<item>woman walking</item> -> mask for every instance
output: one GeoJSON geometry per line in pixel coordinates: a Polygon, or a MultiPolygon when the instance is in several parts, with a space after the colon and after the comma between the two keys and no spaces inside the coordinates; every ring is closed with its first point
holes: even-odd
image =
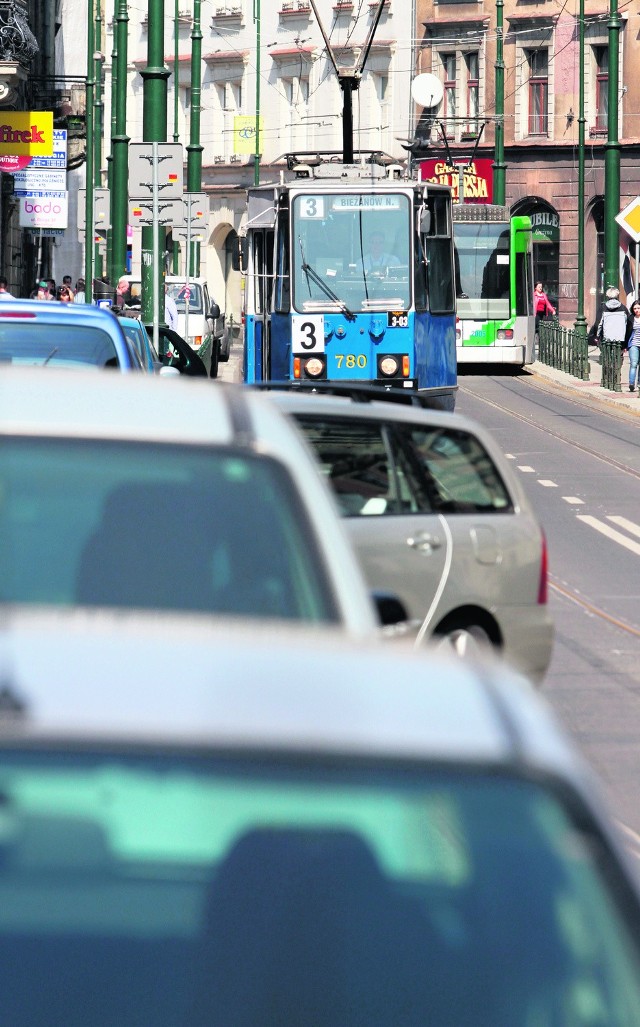
{"type": "Polygon", "coordinates": [[[638,368],[640,357],[640,301],[634,301],[631,308],[631,313],[632,317],[630,334],[627,342],[629,353],[629,391],[634,392],[636,388],[636,384],[638,368]]]}

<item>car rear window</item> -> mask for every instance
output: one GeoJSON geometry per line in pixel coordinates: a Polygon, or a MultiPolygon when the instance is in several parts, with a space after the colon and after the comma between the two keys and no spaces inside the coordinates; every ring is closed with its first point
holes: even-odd
{"type": "Polygon", "coordinates": [[[189,308],[189,312],[195,314],[202,314],[204,307],[203,292],[202,287],[198,284],[191,282],[187,285],[186,283],[168,283],[167,288],[168,294],[172,296],[176,303],[177,310],[180,314],[185,312],[188,298],[189,308]]]}
{"type": "Polygon", "coordinates": [[[4,1021],[14,1027],[48,1023],[76,1027],[240,1027],[342,1027],[349,1024],[454,1027],[570,1027],[589,1024],[625,1027],[638,1023],[640,984],[636,907],[625,906],[610,884],[606,858],[592,833],[587,834],[551,789],[523,779],[469,770],[309,763],[275,757],[210,759],[149,751],[137,758],[101,747],[94,754],[85,750],[3,752],[0,756],[2,831],[0,837],[0,976],[4,1021]]]}
{"type": "Polygon", "coordinates": [[[331,622],[337,619],[335,602],[307,515],[286,469],[277,460],[222,448],[62,439],[5,438],[0,449],[0,600],[4,602],[170,609],[331,622]]]}
{"type": "Polygon", "coordinates": [[[0,364],[7,363],[17,365],[78,366],[119,367],[117,352],[113,341],[107,332],[92,326],[83,326],[74,322],[73,326],[32,321],[22,319],[18,322],[0,322],[0,364]]]}

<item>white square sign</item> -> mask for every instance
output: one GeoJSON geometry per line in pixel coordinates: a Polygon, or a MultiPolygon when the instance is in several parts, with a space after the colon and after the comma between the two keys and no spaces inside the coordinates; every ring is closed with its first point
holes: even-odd
{"type": "Polygon", "coordinates": [[[42,192],[20,197],[19,221],[20,227],[31,228],[55,228],[66,229],[68,224],[68,191],[57,191],[55,192],[42,192]]]}

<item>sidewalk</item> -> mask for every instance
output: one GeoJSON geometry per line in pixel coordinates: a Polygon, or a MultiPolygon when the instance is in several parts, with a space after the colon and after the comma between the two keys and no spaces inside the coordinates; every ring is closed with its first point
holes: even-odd
{"type": "Polygon", "coordinates": [[[621,375],[621,392],[617,392],[601,387],[600,347],[590,346],[588,351],[590,375],[588,380],[581,380],[565,372],[551,367],[536,360],[532,365],[528,365],[526,370],[538,377],[544,378],[558,386],[580,394],[584,398],[626,411],[631,414],[640,416],[640,394],[637,389],[632,393],[628,390],[629,372],[629,357],[625,353],[621,375]]]}

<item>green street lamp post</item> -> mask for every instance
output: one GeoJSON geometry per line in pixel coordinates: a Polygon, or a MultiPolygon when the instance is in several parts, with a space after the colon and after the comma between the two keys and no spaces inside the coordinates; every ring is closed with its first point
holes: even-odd
{"type": "MultiPolygon", "coordinates": [[[[190,121],[190,138],[187,147],[187,192],[197,192],[201,191],[202,173],[202,147],[200,140],[201,102],[201,51],[202,47],[201,14],[201,0],[194,0],[191,38],[190,121]]],[[[191,251],[187,257],[192,276],[200,274],[200,243],[190,243],[191,251]]]]}
{"type": "Polygon", "coordinates": [[[254,0],[254,11],[253,16],[256,27],[256,63],[255,118],[255,143],[254,166],[254,184],[259,186],[260,180],[260,82],[261,66],[260,62],[261,52],[261,15],[260,0],[254,0]]]}
{"type": "Polygon", "coordinates": [[[617,6],[617,0],[610,0],[608,30],[608,134],[605,152],[604,246],[605,250],[604,283],[605,289],[612,286],[617,287],[619,282],[619,226],[615,219],[620,211],[620,144],[618,138],[618,78],[620,21],[617,6]]]}
{"type": "MultiPolygon", "coordinates": [[[[102,52],[102,29],[101,0],[97,0],[98,4],[95,19],[94,42],[94,51],[93,55],[95,87],[94,94],[94,162],[93,175],[95,188],[100,188],[102,184],[103,122],[104,107],[102,99],[102,67],[104,59],[102,52]]],[[[97,236],[94,231],[94,264],[96,277],[101,277],[103,273],[101,251],[97,236]]]]}
{"type": "Polygon", "coordinates": [[[88,28],[87,33],[87,62],[86,107],[85,116],[86,122],[86,148],[85,215],[85,298],[87,303],[92,303],[93,287],[93,270],[94,206],[94,93],[95,87],[94,68],[95,32],[94,9],[94,0],[88,0],[87,19],[88,28]]]}
{"type": "MultiPolygon", "coordinates": [[[[164,0],[148,0],[148,33],[147,66],[140,71],[143,79],[143,142],[166,142],[167,122],[167,81],[170,73],[164,64],[164,0]]],[[[164,310],[163,265],[161,260],[154,260],[154,232],[159,231],[158,226],[142,226],[142,258],[141,273],[142,295],[141,311],[143,321],[147,324],[154,324],[154,305],[160,321],[164,323],[164,310]]],[[[158,174],[155,168],[152,173],[158,174]]]]}
{"type": "MultiPolygon", "coordinates": [[[[180,0],[175,0],[174,9],[174,69],[173,78],[174,94],[173,98],[174,104],[174,115],[173,138],[174,143],[178,143],[180,139],[179,122],[179,29],[180,12],[179,5],[180,0]]],[[[179,268],[180,249],[179,242],[175,239],[173,242],[172,267],[174,275],[179,274],[180,266],[179,268]]]]}
{"type": "Polygon", "coordinates": [[[585,95],[584,91],[585,61],[584,47],[585,43],[585,23],[584,0],[580,0],[579,15],[579,104],[578,127],[578,186],[577,209],[578,246],[577,263],[577,315],[574,327],[576,332],[581,335],[586,336],[586,319],[584,311],[584,236],[585,172],[585,95]]]}
{"type": "Polygon", "coordinates": [[[111,245],[111,265],[108,272],[113,285],[126,270],[128,209],[128,150],[129,138],[126,133],[127,87],[128,33],[128,21],[127,0],[117,0],[115,62],[112,66],[112,73],[115,84],[115,93],[112,87],[112,97],[116,97],[112,114],[112,131],[111,148],[112,152],[111,171],[112,176],[110,198],[111,245]]]}
{"type": "Polygon", "coordinates": [[[495,160],[493,166],[493,199],[495,204],[504,205],[506,201],[506,166],[504,158],[504,66],[503,43],[503,0],[496,0],[496,55],[495,78],[495,160]]]}
{"type": "Polygon", "coordinates": [[[113,140],[116,134],[116,91],[117,77],[116,73],[117,63],[117,33],[115,27],[112,35],[111,72],[111,93],[110,97],[111,107],[111,120],[109,137],[110,141],[109,152],[106,159],[107,163],[107,186],[109,190],[110,202],[110,224],[107,230],[107,240],[106,244],[107,256],[107,267],[110,280],[113,281],[114,267],[112,241],[112,216],[113,210],[112,206],[113,184],[113,140]]]}

